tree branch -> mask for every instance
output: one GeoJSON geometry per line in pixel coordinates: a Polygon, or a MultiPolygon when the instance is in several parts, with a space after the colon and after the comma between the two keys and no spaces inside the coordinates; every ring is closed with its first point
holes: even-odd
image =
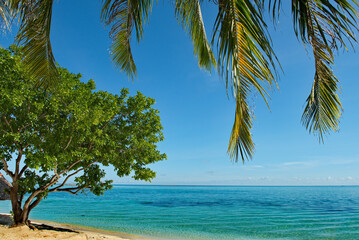
{"type": "Polygon", "coordinates": [[[71,136],[67,144],[64,149],[64,151],[68,148],[72,140],[72,136],[71,136]]]}
{"type": "Polygon", "coordinates": [[[80,191],[87,187],[88,186],[82,186],[82,187],[66,188],[61,189],[57,189],[56,192],[67,192],[75,195],[80,191]]]}
{"type": "Polygon", "coordinates": [[[20,194],[19,200],[18,200],[20,207],[21,205],[23,200],[24,194],[20,194]]]}
{"type": "Polygon", "coordinates": [[[28,167],[26,164],[21,170],[18,176],[20,179],[21,177],[28,167]]]}
{"type": "Polygon", "coordinates": [[[65,185],[65,184],[68,180],[68,179],[81,171],[85,169],[86,168],[81,168],[79,169],[73,173],[67,176],[63,182],[62,183],[62,184],[52,189],[49,189],[49,192],[51,192],[55,191],[65,185]]]}
{"type": "Polygon", "coordinates": [[[53,192],[56,191],[65,185],[69,178],[75,175],[81,171],[86,169],[88,167],[98,161],[94,161],[92,162],[86,166],[82,168],[79,169],[66,177],[62,183],[62,184],[52,189],[49,189],[49,192],[53,192]]]}
{"type": "Polygon", "coordinates": [[[17,179],[19,175],[20,162],[22,157],[22,149],[18,150],[19,152],[19,154],[17,158],[16,159],[16,164],[15,173],[14,177],[17,179]]]}
{"type": "Polygon", "coordinates": [[[31,125],[31,123],[29,123],[20,128],[18,130],[19,134],[25,127],[26,129],[26,127],[31,125]]]}
{"type": "Polygon", "coordinates": [[[104,124],[105,125],[101,127],[101,130],[105,129],[111,121],[115,119],[116,117],[116,115],[113,117],[108,121],[104,124]]]}
{"type": "Polygon", "coordinates": [[[43,198],[44,197],[38,197],[35,201],[30,204],[28,212],[30,213],[31,210],[38,205],[43,198]]]}
{"type": "Polygon", "coordinates": [[[50,187],[51,186],[57,182],[57,180],[61,177],[59,176],[67,172],[78,163],[83,159],[79,159],[67,168],[59,173],[57,171],[57,164],[56,164],[54,172],[55,172],[55,175],[50,179],[49,183],[44,186],[46,188],[50,187]]]}
{"type": "Polygon", "coordinates": [[[59,179],[58,171],[57,173],[58,166],[58,163],[56,160],[55,165],[55,170],[54,168],[55,177],[56,175],[59,179]]]}
{"type": "Polygon", "coordinates": [[[14,180],[15,175],[14,174],[13,172],[8,169],[8,167],[7,163],[5,159],[1,159],[2,163],[3,161],[4,167],[4,171],[14,180]]]}
{"type": "Polygon", "coordinates": [[[10,129],[12,133],[13,131],[13,130],[5,115],[3,113],[3,116],[2,114],[3,118],[10,129]]]}
{"type": "Polygon", "coordinates": [[[42,113],[39,117],[38,120],[46,116],[47,114],[47,112],[42,113]]]}
{"type": "Polygon", "coordinates": [[[80,159],[78,160],[72,164],[67,168],[59,173],[59,175],[61,175],[67,172],[72,168],[83,159],[80,159]]]}
{"type": "Polygon", "coordinates": [[[23,209],[24,211],[28,209],[30,204],[31,204],[32,200],[39,194],[43,192],[42,188],[38,188],[40,189],[35,190],[27,199],[24,204],[23,209]]]}

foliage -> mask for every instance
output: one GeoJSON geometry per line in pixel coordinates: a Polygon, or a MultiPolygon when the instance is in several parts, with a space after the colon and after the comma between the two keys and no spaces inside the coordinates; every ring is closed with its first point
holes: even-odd
{"type": "MultiPolygon", "coordinates": [[[[71,73],[63,68],[57,67],[60,80],[56,88],[51,89],[40,87],[34,87],[34,83],[22,66],[22,55],[18,55],[18,49],[14,47],[9,50],[0,49],[0,157],[2,164],[2,168],[11,178],[17,188],[18,202],[20,206],[25,194],[30,194],[24,204],[23,210],[33,208],[44,197],[51,192],[67,192],[75,194],[80,191],[89,190],[98,196],[111,187],[111,180],[103,180],[105,173],[102,166],[113,166],[118,176],[122,177],[132,174],[136,180],[150,180],[156,175],[147,165],[166,158],[165,154],[161,154],[157,148],[156,143],[163,140],[162,129],[158,110],[151,108],[155,101],[138,92],[134,97],[128,97],[128,89],[123,89],[118,96],[104,91],[96,91],[93,79],[85,83],[80,81],[81,75],[71,73]],[[73,176],[76,185],[69,187],[64,184],[73,176]],[[15,166],[11,169],[8,165],[13,161],[15,166]]],[[[16,191],[14,186],[11,191],[16,191]]]]}
{"type": "MultiPolygon", "coordinates": [[[[257,93],[263,97],[266,103],[269,96],[266,91],[276,85],[278,62],[272,47],[271,38],[267,31],[267,24],[268,18],[262,13],[267,9],[275,23],[278,18],[282,9],[282,0],[221,0],[209,1],[218,6],[218,12],[214,26],[212,45],[217,45],[217,60],[214,56],[211,45],[208,41],[202,17],[201,8],[202,0],[175,0],[175,15],[183,27],[188,33],[194,46],[194,53],[198,60],[199,66],[210,71],[214,66],[225,80],[227,92],[231,92],[236,100],[235,119],[229,143],[228,152],[232,159],[237,161],[240,155],[243,161],[253,156],[254,148],[251,132],[254,115],[249,103],[250,95],[257,93]]],[[[335,53],[341,47],[347,48],[348,42],[351,46],[356,40],[353,32],[359,29],[357,23],[358,13],[356,9],[359,5],[358,0],[291,0],[294,31],[300,41],[312,49],[315,61],[315,71],[313,85],[302,118],[302,123],[310,132],[319,135],[319,140],[323,140],[324,135],[339,128],[339,121],[341,114],[341,105],[338,95],[338,80],[334,75],[332,69],[335,53]]],[[[30,75],[41,83],[49,84],[55,82],[57,75],[49,37],[51,21],[51,16],[53,0],[0,0],[0,17],[5,26],[13,16],[18,16],[20,24],[20,30],[16,38],[18,43],[24,44],[24,57],[27,68],[32,70],[30,75]]],[[[153,0],[102,0],[102,19],[105,24],[111,27],[110,36],[112,40],[111,55],[115,66],[126,72],[130,78],[136,77],[136,68],[131,49],[131,39],[133,32],[139,42],[143,35],[143,26],[147,21],[153,4],[153,0]]]]}

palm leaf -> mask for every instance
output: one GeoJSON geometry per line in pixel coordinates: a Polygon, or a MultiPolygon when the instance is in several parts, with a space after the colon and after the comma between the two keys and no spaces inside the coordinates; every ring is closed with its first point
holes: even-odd
{"type": "Polygon", "coordinates": [[[135,29],[137,42],[143,37],[143,25],[148,19],[148,15],[152,6],[152,0],[103,0],[103,4],[101,16],[102,19],[106,25],[111,25],[110,37],[113,41],[111,48],[111,54],[112,60],[115,66],[126,72],[132,80],[137,74],[137,72],[131,49],[131,38],[133,29],[135,29]]]}
{"type": "Polygon", "coordinates": [[[216,66],[216,61],[210,45],[207,38],[205,28],[202,17],[201,9],[199,0],[176,0],[175,12],[178,20],[182,25],[189,33],[193,43],[194,47],[194,55],[196,55],[198,59],[199,66],[204,68],[211,72],[212,66],[216,66]]]}
{"type": "Polygon", "coordinates": [[[216,19],[214,30],[213,43],[215,40],[216,34],[218,34],[217,46],[218,50],[218,65],[220,74],[225,78],[227,90],[231,86],[232,92],[236,99],[236,107],[235,120],[232,131],[229,144],[228,152],[233,161],[237,161],[240,154],[242,161],[251,157],[254,151],[254,145],[251,134],[252,122],[252,116],[248,101],[249,95],[252,89],[256,90],[263,98],[267,104],[268,93],[265,88],[271,88],[275,81],[276,72],[275,67],[276,58],[272,49],[270,40],[267,34],[261,11],[262,6],[258,0],[254,4],[249,0],[222,0],[218,2],[219,6],[219,12],[216,19]]]}
{"type": "Polygon", "coordinates": [[[48,85],[55,84],[58,76],[50,40],[50,35],[52,11],[53,0],[40,0],[36,1],[16,0],[9,0],[10,9],[19,16],[20,28],[16,38],[16,43],[23,46],[22,50],[24,54],[24,62],[30,75],[40,84],[48,85]]]}
{"type": "MultiPolygon", "coordinates": [[[[347,49],[347,43],[351,44],[355,41],[354,30],[358,30],[356,22],[358,14],[354,7],[348,1],[344,0],[327,1],[325,0],[292,0],[292,6],[293,18],[296,35],[306,44],[310,44],[312,48],[315,62],[315,73],[313,86],[309,96],[306,101],[307,103],[302,118],[302,123],[309,131],[319,137],[319,141],[323,141],[323,136],[331,131],[337,131],[339,128],[339,122],[341,115],[341,105],[338,94],[338,80],[334,75],[331,67],[334,63],[334,52],[341,46],[347,49]],[[335,7],[332,2],[336,3],[335,7]]],[[[357,1],[352,1],[357,5],[357,1]]]]}
{"type": "Polygon", "coordinates": [[[246,100],[247,94],[243,93],[243,89],[238,88],[237,91],[235,118],[230,137],[229,145],[228,149],[228,153],[231,159],[238,161],[238,158],[240,155],[243,163],[245,159],[251,159],[255,148],[254,145],[251,134],[252,123],[252,119],[251,110],[246,100]]]}
{"type": "Polygon", "coordinates": [[[11,20],[11,15],[10,10],[5,0],[0,0],[0,30],[5,30],[9,29],[9,27],[11,20]]]}

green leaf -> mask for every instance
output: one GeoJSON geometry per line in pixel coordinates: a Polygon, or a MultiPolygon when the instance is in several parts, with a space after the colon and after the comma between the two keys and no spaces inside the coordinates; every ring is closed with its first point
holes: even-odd
{"type": "MultiPolygon", "coordinates": [[[[339,120],[341,116],[341,105],[338,94],[338,80],[334,75],[331,67],[334,63],[334,52],[341,46],[347,49],[347,42],[351,45],[356,39],[353,32],[358,30],[356,19],[358,18],[358,13],[353,5],[349,1],[343,0],[330,1],[318,0],[305,0],[307,1],[292,0],[292,7],[293,18],[296,35],[300,37],[304,44],[308,44],[312,47],[315,63],[315,74],[313,86],[307,99],[307,103],[302,118],[302,123],[309,131],[319,136],[319,141],[323,141],[323,137],[331,131],[337,131],[339,128],[339,120]]],[[[359,6],[357,1],[350,1],[357,6],[359,6]]]]}
{"type": "Polygon", "coordinates": [[[235,120],[229,143],[228,152],[233,161],[238,161],[239,154],[243,161],[247,158],[251,158],[254,150],[254,145],[250,131],[252,126],[252,116],[248,101],[248,97],[254,89],[262,96],[266,103],[268,95],[266,89],[271,87],[276,84],[275,79],[276,74],[275,65],[276,58],[271,45],[271,41],[268,36],[266,30],[266,26],[263,21],[260,4],[254,4],[248,0],[223,0],[219,2],[219,12],[216,19],[214,30],[213,43],[218,33],[217,47],[218,49],[218,66],[220,74],[225,78],[227,91],[230,87],[230,89],[236,99],[236,107],[235,120]]]}
{"type": "Polygon", "coordinates": [[[17,34],[16,39],[17,44],[24,45],[22,49],[25,67],[32,78],[36,80],[38,84],[48,86],[56,84],[58,80],[58,74],[56,68],[50,40],[50,35],[53,0],[40,0],[36,1],[16,0],[10,0],[9,6],[12,11],[18,13],[20,24],[20,28],[17,34]]]}
{"type": "Polygon", "coordinates": [[[131,49],[131,43],[132,31],[135,30],[136,37],[137,41],[140,41],[143,35],[143,25],[148,19],[148,15],[152,7],[152,0],[141,0],[137,1],[133,0],[103,0],[103,5],[101,14],[101,18],[104,23],[111,26],[110,37],[113,42],[111,46],[111,52],[112,60],[115,66],[126,72],[128,76],[132,79],[137,76],[137,72],[131,49]]]}
{"type": "Polygon", "coordinates": [[[4,0],[0,0],[0,31],[8,30],[10,26],[12,15],[8,6],[7,2],[4,0]]]}
{"type": "Polygon", "coordinates": [[[213,53],[210,45],[207,39],[206,33],[201,11],[200,4],[199,0],[176,0],[175,12],[178,20],[182,25],[189,33],[193,43],[194,47],[194,53],[198,59],[199,66],[204,68],[208,71],[211,71],[212,66],[216,67],[216,60],[213,53]]]}

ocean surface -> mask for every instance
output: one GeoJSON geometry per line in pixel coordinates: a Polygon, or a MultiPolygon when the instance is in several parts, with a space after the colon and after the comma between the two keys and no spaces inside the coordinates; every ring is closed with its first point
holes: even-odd
{"type": "MultiPolygon", "coordinates": [[[[33,210],[30,216],[32,218],[93,227],[106,230],[117,231],[146,236],[156,239],[214,239],[218,240],[235,239],[317,239],[359,239],[359,187],[253,187],[231,186],[116,186],[111,190],[106,192],[104,196],[98,197],[91,194],[75,196],[65,193],[53,193],[33,210]]],[[[10,212],[10,206],[9,201],[0,201],[0,212],[10,212]]]]}

